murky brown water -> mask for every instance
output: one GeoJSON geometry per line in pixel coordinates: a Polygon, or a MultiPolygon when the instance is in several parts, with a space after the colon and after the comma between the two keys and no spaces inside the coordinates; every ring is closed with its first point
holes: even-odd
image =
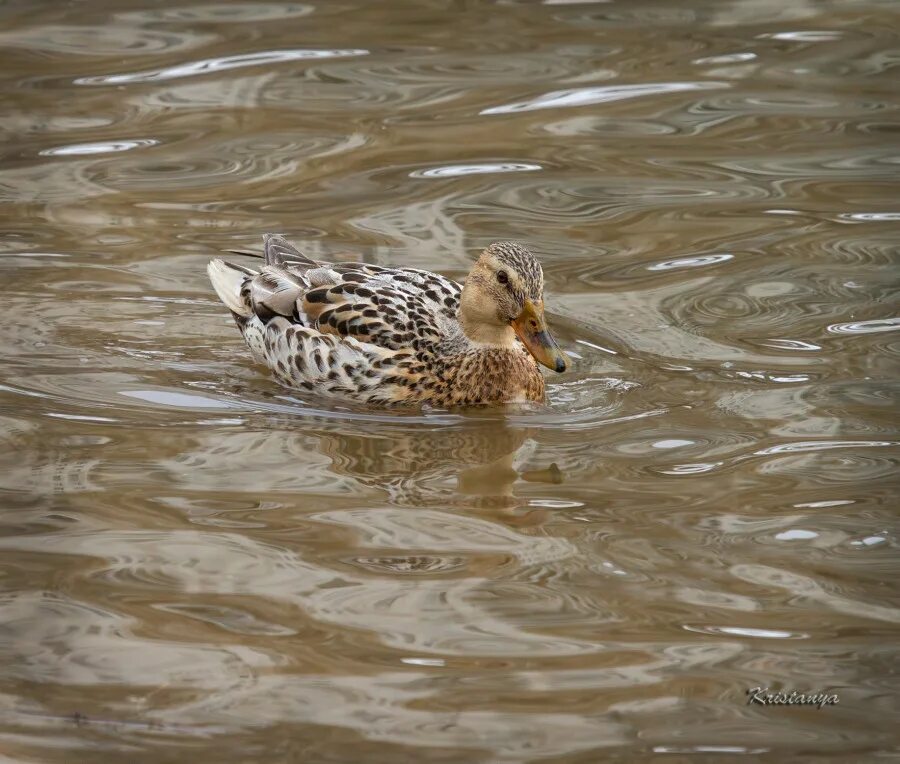
{"type": "Polygon", "coordinates": [[[899,19],[895,0],[689,2],[143,3],[115,0],[100,3],[10,2],[2,6],[0,248],[6,321],[0,338],[4,500],[0,538],[0,749],[11,761],[176,762],[570,762],[747,758],[855,760],[896,752],[898,598],[896,428],[891,422],[900,322],[894,282],[900,231],[899,19]],[[356,413],[278,388],[249,356],[205,278],[205,263],[225,247],[258,246],[262,231],[284,231],[310,252],[430,268],[461,277],[484,244],[508,236],[528,241],[544,260],[555,327],[575,361],[574,371],[552,381],[548,412],[512,415],[356,413]],[[820,709],[747,706],[746,689],[757,686],[838,693],[840,705],[820,709]]]}

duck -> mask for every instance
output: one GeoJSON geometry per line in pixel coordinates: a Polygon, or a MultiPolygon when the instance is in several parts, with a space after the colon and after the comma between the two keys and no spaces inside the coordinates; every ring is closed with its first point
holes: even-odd
{"type": "Polygon", "coordinates": [[[539,261],[522,243],[497,241],[483,250],[462,284],[427,270],[352,262],[330,263],[309,258],[278,233],[263,236],[263,265],[257,270],[218,258],[208,262],[208,276],[221,302],[228,308],[254,359],[269,368],[279,382],[287,387],[349,402],[381,407],[408,406],[448,408],[545,401],[545,380],[538,364],[562,374],[568,361],[548,328],[544,312],[544,275],[539,261]]]}

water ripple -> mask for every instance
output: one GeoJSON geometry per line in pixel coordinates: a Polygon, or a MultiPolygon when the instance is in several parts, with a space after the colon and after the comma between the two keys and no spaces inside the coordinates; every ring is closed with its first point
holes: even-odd
{"type": "Polygon", "coordinates": [[[483,115],[509,114],[544,109],[585,106],[653,95],[728,88],[729,83],[712,81],[699,81],[697,82],[666,82],[635,85],[618,85],[581,88],[549,92],[531,99],[482,109],[479,113],[483,115]]]}
{"type": "Polygon", "coordinates": [[[99,86],[162,81],[202,75],[234,69],[295,61],[318,60],[336,58],[347,58],[368,55],[370,51],[363,49],[340,49],[326,50],[304,49],[271,50],[199,60],[162,68],[138,72],[91,76],[74,78],[73,82],[77,85],[99,86]]]}
{"type": "Polygon", "coordinates": [[[719,253],[721,254],[701,255],[674,259],[663,261],[647,266],[647,270],[654,271],[664,271],[675,270],[685,268],[693,268],[706,266],[721,263],[733,259],[734,255],[727,253],[719,253]]]}
{"type": "Polygon", "coordinates": [[[134,139],[91,143],[71,144],[42,150],[38,153],[43,156],[79,156],[121,152],[149,146],[158,145],[161,141],[154,139],[134,139]]]}
{"type": "Polygon", "coordinates": [[[900,445],[900,441],[809,441],[780,444],[755,451],[753,455],[764,455],[805,452],[827,450],[839,448],[872,448],[896,446],[900,445]]]}
{"type": "Polygon", "coordinates": [[[900,330],[900,317],[831,324],[826,328],[829,332],[835,334],[849,334],[853,335],[860,334],[880,333],[900,330]]]}
{"type": "Polygon", "coordinates": [[[250,22],[280,21],[290,18],[297,18],[311,14],[315,9],[313,5],[296,3],[260,2],[247,3],[207,4],[190,7],[158,8],[118,13],[115,17],[123,21],[142,23],[177,22],[232,23],[238,24],[250,22]]]}
{"type": "Polygon", "coordinates": [[[434,167],[409,172],[409,177],[420,178],[437,178],[458,177],[471,175],[534,171],[543,169],[541,165],[532,163],[520,162],[498,162],[494,163],[477,163],[453,165],[434,167]]]}
{"type": "Polygon", "coordinates": [[[154,55],[199,47],[216,39],[213,35],[199,33],[195,30],[182,32],[139,29],[131,26],[113,24],[100,26],[64,25],[33,26],[25,30],[21,29],[0,33],[0,46],[19,48],[64,56],[80,55],[94,57],[98,56],[121,57],[154,55]]]}

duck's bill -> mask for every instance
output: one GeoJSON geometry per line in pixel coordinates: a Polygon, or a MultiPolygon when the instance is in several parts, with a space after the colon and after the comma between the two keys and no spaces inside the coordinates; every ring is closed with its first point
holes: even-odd
{"type": "Polygon", "coordinates": [[[512,323],[513,329],[531,355],[542,365],[557,372],[563,372],[567,367],[566,358],[555,340],[549,332],[544,315],[542,302],[536,303],[526,299],[521,313],[512,323]]]}

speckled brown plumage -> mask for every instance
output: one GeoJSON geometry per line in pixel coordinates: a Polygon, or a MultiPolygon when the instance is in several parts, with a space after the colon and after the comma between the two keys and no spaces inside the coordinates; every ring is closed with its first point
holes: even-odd
{"type": "MultiPolygon", "coordinates": [[[[358,263],[333,264],[309,260],[280,236],[266,235],[264,266],[256,271],[219,260],[210,262],[209,275],[219,296],[230,309],[255,358],[269,367],[281,383],[304,390],[374,405],[425,404],[441,407],[544,400],[544,379],[534,359],[517,340],[504,344],[478,342],[460,323],[461,286],[437,274],[409,268],[390,268],[358,263]]],[[[506,242],[493,245],[485,252],[511,273],[504,295],[515,307],[526,298],[538,301],[542,298],[543,274],[535,258],[521,246],[506,242]]]]}

